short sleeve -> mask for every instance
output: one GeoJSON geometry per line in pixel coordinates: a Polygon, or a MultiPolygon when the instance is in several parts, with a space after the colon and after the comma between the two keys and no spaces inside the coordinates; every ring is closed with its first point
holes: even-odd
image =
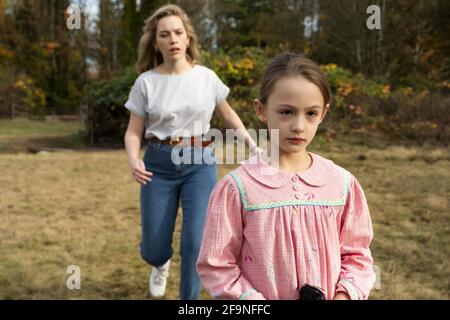
{"type": "Polygon", "coordinates": [[[230,90],[222,81],[217,75],[214,71],[213,73],[213,77],[215,92],[215,104],[216,106],[223,102],[227,97],[230,91],[230,90]]]}
{"type": "Polygon", "coordinates": [[[129,94],[128,100],[126,101],[125,106],[128,110],[134,113],[138,116],[142,118],[146,118],[145,106],[147,101],[147,96],[144,81],[142,77],[138,77],[135,81],[133,85],[129,94]]]}

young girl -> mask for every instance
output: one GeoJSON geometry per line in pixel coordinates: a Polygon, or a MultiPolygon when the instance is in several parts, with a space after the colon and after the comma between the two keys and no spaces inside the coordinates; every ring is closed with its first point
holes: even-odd
{"type": "Polygon", "coordinates": [[[267,152],[258,154],[245,161],[216,184],[210,197],[201,249],[197,263],[197,269],[204,286],[213,297],[227,299],[367,299],[375,280],[375,274],[372,267],[373,261],[369,247],[373,234],[368,206],[361,186],[352,174],[329,160],[306,150],[328,110],[331,99],[330,89],[324,74],[314,62],[299,55],[291,53],[283,53],[275,58],[268,68],[261,85],[260,98],[253,102],[259,120],[267,123],[271,138],[269,150],[278,150],[278,158],[267,152]],[[273,134],[278,129],[278,140],[273,134]]]}
{"type": "Polygon", "coordinates": [[[178,208],[181,201],[183,215],[180,250],[181,255],[180,290],[179,299],[197,299],[200,289],[200,281],[196,269],[196,263],[201,242],[205,215],[211,190],[216,182],[216,167],[212,148],[207,146],[212,142],[204,137],[208,132],[212,115],[215,110],[228,128],[239,129],[251,151],[256,152],[258,148],[246,130],[241,120],[227,102],[228,88],[213,71],[199,64],[200,57],[197,45],[197,38],[189,18],[181,8],[175,5],[164,5],[145,21],[144,31],[139,44],[139,56],[137,67],[140,74],[134,83],[125,106],[130,112],[130,118],[125,138],[125,145],[131,170],[136,181],[141,184],[140,203],[142,226],[141,257],[149,264],[153,266],[149,281],[149,290],[152,297],[162,297],[165,293],[170,262],[173,253],[172,240],[178,208]],[[195,158],[178,164],[171,160],[174,152],[194,155],[195,158]],[[140,144],[144,129],[147,146],[143,160],[139,159],[140,144]],[[195,155],[201,153],[202,159],[195,155]]]}

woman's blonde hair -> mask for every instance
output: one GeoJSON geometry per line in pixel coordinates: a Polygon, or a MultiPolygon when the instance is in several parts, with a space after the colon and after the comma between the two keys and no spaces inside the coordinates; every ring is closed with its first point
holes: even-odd
{"type": "Polygon", "coordinates": [[[163,57],[161,53],[156,51],[154,45],[156,41],[156,34],[158,21],[164,17],[173,16],[179,17],[183,23],[185,29],[189,40],[189,46],[186,51],[187,60],[192,64],[200,64],[200,54],[198,48],[198,39],[191,22],[184,10],[176,5],[170,4],[161,7],[154,12],[150,17],[146,19],[143,29],[143,34],[139,41],[138,54],[138,60],[135,66],[139,74],[148,70],[162,63],[163,63],[163,57]]]}

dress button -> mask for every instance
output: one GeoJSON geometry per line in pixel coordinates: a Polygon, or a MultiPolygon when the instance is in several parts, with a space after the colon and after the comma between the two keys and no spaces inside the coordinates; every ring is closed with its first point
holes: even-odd
{"type": "Polygon", "coordinates": [[[298,191],[299,189],[300,191],[300,185],[296,184],[295,186],[294,184],[294,190],[298,191]]]}
{"type": "Polygon", "coordinates": [[[297,199],[301,199],[302,197],[302,195],[298,193],[296,194],[295,195],[295,196],[297,199]]]}
{"type": "Polygon", "coordinates": [[[297,175],[293,175],[291,179],[293,182],[298,182],[299,180],[297,175]]]}

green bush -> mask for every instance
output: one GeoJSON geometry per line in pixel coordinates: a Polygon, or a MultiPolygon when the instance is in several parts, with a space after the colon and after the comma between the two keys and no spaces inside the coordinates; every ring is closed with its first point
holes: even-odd
{"type": "Polygon", "coordinates": [[[15,103],[19,105],[24,109],[21,110],[27,110],[29,114],[34,116],[43,117],[46,105],[46,96],[43,90],[35,85],[34,81],[30,77],[26,76],[19,76],[14,84],[13,91],[14,89],[14,95],[15,103]]]}
{"type": "Polygon", "coordinates": [[[133,84],[137,77],[137,74],[132,67],[126,69],[119,75],[109,80],[97,81],[93,82],[87,86],[87,93],[85,102],[85,106],[82,110],[86,119],[85,123],[89,138],[91,143],[95,144],[100,143],[108,143],[116,144],[123,141],[123,137],[125,133],[129,117],[129,113],[124,105],[128,98],[129,93],[133,84]]]}
{"type": "MultiPolygon", "coordinates": [[[[326,120],[318,131],[328,139],[332,139],[335,134],[356,130],[368,133],[381,133],[396,139],[413,139],[419,142],[427,140],[448,141],[449,135],[448,111],[449,107],[448,91],[450,84],[446,82],[436,85],[436,90],[432,91],[425,90],[416,91],[411,87],[393,89],[382,79],[368,79],[360,74],[353,75],[350,71],[333,64],[321,65],[329,80],[333,94],[334,100],[326,120]]],[[[225,84],[232,90],[227,100],[240,117],[247,128],[259,129],[266,127],[257,118],[252,105],[253,99],[258,97],[258,86],[269,61],[268,55],[262,49],[238,47],[228,52],[219,51],[215,55],[202,51],[203,64],[215,71],[225,84]]],[[[87,87],[87,96],[83,110],[86,116],[86,124],[91,143],[122,143],[128,121],[129,113],[124,106],[131,88],[137,76],[136,72],[130,67],[113,79],[93,82],[87,87]]],[[[224,130],[224,125],[215,114],[210,127],[224,130]]]]}
{"type": "Polygon", "coordinates": [[[215,71],[218,75],[231,89],[231,96],[236,100],[246,100],[252,97],[256,97],[257,93],[256,86],[262,77],[263,73],[267,66],[268,60],[266,53],[262,49],[253,47],[236,47],[226,53],[221,50],[212,55],[208,52],[202,52],[204,64],[215,71]]]}
{"type": "MultiPolygon", "coordinates": [[[[202,52],[203,60],[205,65],[215,71],[225,84],[230,87],[230,94],[228,98],[229,103],[238,114],[246,127],[257,129],[263,126],[255,115],[252,101],[259,96],[258,88],[259,82],[262,78],[269,61],[267,52],[260,48],[254,47],[240,47],[238,46],[226,52],[220,50],[213,55],[208,52],[202,52]]],[[[217,116],[213,116],[211,126],[223,130],[225,129],[223,124],[217,116]]]]}

